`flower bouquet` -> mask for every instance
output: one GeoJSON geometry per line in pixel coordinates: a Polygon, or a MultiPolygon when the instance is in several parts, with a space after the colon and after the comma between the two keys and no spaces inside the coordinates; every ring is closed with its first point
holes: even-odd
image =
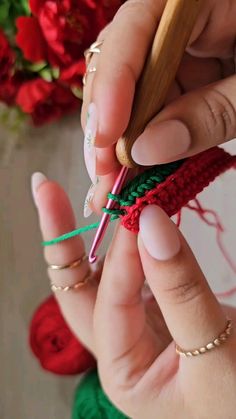
{"type": "Polygon", "coordinates": [[[0,123],[8,126],[12,132],[19,131],[20,124],[27,118],[37,126],[60,119],[64,115],[75,111],[79,108],[82,96],[82,79],[85,69],[84,51],[91,43],[95,41],[98,34],[112,19],[117,10],[124,1],[119,0],[0,0],[0,123]]]}

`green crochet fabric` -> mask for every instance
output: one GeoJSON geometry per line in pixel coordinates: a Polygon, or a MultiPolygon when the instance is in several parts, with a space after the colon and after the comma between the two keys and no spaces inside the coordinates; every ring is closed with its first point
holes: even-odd
{"type": "Polygon", "coordinates": [[[122,413],[116,408],[112,404],[104,393],[101,387],[98,376],[97,371],[95,370],[86,375],[83,379],[79,385],[76,390],[72,414],[72,419],[130,419],[122,413]]]}
{"type": "Polygon", "coordinates": [[[183,164],[184,160],[179,161],[167,164],[159,165],[153,167],[137,176],[124,187],[120,195],[116,195],[108,194],[108,198],[110,198],[117,202],[121,206],[132,206],[135,202],[137,198],[144,196],[145,192],[154,188],[158,184],[163,182],[172,174],[183,164]]]}
{"type": "MultiPolygon", "coordinates": [[[[120,195],[112,195],[110,192],[108,195],[108,199],[113,199],[117,203],[119,207],[124,206],[132,206],[135,202],[137,198],[144,196],[146,191],[151,190],[158,184],[163,182],[172,174],[183,164],[184,160],[176,162],[160,165],[155,166],[141,174],[136,177],[125,186],[122,191],[120,195]]],[[[63,235],[50,241],[44,242],[41,244],[44,246],[50,246],[81,234],[85,232],[98,228],[100,222],[80,228],[69,233],[63,235]]],[[[118,208],[118,209],[107,210],[106,208],[103,208],[103,212],[109,213],[111,216],[110,221],[113,221],[125,214],[125,211],[118,208]]]]}

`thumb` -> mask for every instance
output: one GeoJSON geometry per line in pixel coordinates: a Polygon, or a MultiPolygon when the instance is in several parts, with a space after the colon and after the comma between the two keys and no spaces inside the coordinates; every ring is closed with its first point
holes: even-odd
{"type": "Polygon", "coordinates": [[[169,105],[152,120],[143,133],[136,141],[132,149],[132,158],[139,164],[144,165],[149,165],[166,163],[188,157],[215,146],[223,143],[236,137],[236,76],[232,76],[224,80],[187,94],[174,101],[169,105]]]}
{"type": "Polygon", "coordinates": [[[162,209],[153,205],[149,205],[143,211],[140,217],[139,250],[142,264],[145,276],[160,308],[168,328],[173,338],[181,347],[186,349],[197,348],[209,342],[223,330],[226,324],[226,318],[219,303],[210,288],[194,256],[185,240],[175,225],[169,218],[162,209]]]}

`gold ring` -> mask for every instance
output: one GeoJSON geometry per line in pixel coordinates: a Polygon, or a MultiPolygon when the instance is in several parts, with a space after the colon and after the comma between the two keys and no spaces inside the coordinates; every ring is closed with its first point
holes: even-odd
{"type": "Polygon", "coordinates": [[[105,41],[95,41],[84,53],[84,54],[86,61],[86,65],[88,65],[94,53],[95,54],[99,54],[101,53],[101,49],[99,48],[103,43],[105,41]]]}
{"type": "Polygon", "coordinates": [[[90,69],[89,67],[83,77],[82,82],[83,80],[83,84],[85,87],[87,80],[87,78],[89,74],[94,73],[97,71],[96,67],[91,67],[90,69]]]}
{"type": "Polygon", "coordinates": [[[88,260],[87,254],[86,256],[85,253],[83,256],[76,260],[68,264],[64,265],[48,265],[48,268],[52,270],[58,270],[71,269],[76,268],[81,265],[84,261],[88,260]]]}
{"type": "Polygon", "coordinates": [[[90,269],[89,270],[86,275],[82,281],[81,280],[75,284],[70,286],[58,286],[51,282],[51,289],[54,293],[59,291],[66,292],[74,290],[81,288],[86,284],[88,283],[88,282],[92,277],[92,273],[90,269]]]}
{"type": "Polygon", "coordinates": [[[181,348],[176,344],[176,353],[177,353],[182,356],[187,357],[191,357],[195,356],[202,355],[218,347],[222,344],[227,341],[232,332],[233,327],[231,319],[227,319],[227,324],[224,330],[217,338],[210,342],[206,345],[197,349],[191,350],[185,350],[181,348]]]}

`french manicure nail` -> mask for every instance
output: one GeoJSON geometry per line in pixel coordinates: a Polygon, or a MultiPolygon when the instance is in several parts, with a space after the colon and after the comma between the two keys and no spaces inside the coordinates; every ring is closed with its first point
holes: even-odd
{"type": "Polygon", "coordinates": [[[90,206],[91,201],[92,201],[95,194],[96,188],[98,181],[98,177],[96,183],[91,185],[86,196],[84,204],[84,217],[87,218],[93,213],[93,212],[90,206]]]}
{"type": "Polygon", "coordinates": [[[160,261],[164,261],[169,260],[179,253],[181,246],[178,231],[176,227],[173,222],[169,219],[168,215],[159,207],[154,205],[150,205],[145,207],[140,216],[140,234],[145,247],[149,254],[155,259],[160,261]]]}
{"type": "Polygon", "coordinates": [[[37,206],[37,192],[42,183],[43,183],[48,180],[46,176],[42,173],[40,172],[36,172],[32,175],[31,180],[31,187],[33,199],[36,206],[37,206]]]}
{"type": "Polygon", "coordinates": [[[191,135],[186,125],[180,121],[176,120],[171,120],[162,122],[150,124],[143,133],[136,141],[133,146],[131,153],[133,160],[140,165],[150,165],[164,163],[174,160],[176,160],[190,148],[191,140],[191,135]],[[148,138],[148,148],[147,145],[147,136],[148,138]]]}
{"type": "Polygon", "coordinates": [[[93,184],[97,183],[96,182],[96,150],[94,145],[95,143],[97,128],[97,111],[95,103],[91,103],[88,108],[87,118],[87,122],[85,130],[84,147],[84,155],[86,167],[89,175],[93,184]]]}

